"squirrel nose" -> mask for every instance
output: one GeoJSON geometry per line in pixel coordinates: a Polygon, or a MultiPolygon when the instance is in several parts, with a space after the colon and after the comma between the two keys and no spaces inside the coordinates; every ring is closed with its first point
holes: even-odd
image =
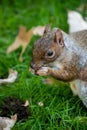
{"type": "Polygon", "coordinates": [[[31,62],[30,67],[35,70],[38,70],[42,65],[42,64],[38,62],[38,63],[31,62]]]}

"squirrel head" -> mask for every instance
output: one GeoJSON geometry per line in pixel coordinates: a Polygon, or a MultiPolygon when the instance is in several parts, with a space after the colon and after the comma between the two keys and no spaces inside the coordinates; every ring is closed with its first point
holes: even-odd
{"type": "Polygon", "coordinates": [[[58,58],[60,56],[64,48],[64,43],[63,36],[61,30],[57,29],[55,29],[51,30],[50,26],[48,24],[45,28],[43,36],[38,40],[34,43],[33,50],[31,65],[31,68],[35,71],[36,71],[42,67],[43,66],[45,66],[51,62],[55,61],[57,57],[58,58]]]}

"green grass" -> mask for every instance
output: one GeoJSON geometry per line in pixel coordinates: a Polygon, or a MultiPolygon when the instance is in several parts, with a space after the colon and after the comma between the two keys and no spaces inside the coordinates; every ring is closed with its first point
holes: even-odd
{"type": "Polygon", "coordinates": [[[67,10],[73,9],[76,10],[76,8],[80,5],[82,1],[78,0],[79,1],[71,0],[68,1],[64,0],[53,0],[55,1],[47,0],[48,1],[44,0],[43,1],[37,0],[32,1],[26,0],[27,1],[20,0],[22,1],[10,0],[1,0],[0,3],[0,77],[6,77],[8,74],[8,69],[11,68],[16,69],[18,72],[18,77],[15,83],[6,85],[1,85],[0,88],[0,104],[6,98],[10,96],[18,97],[19,98],[25,101],[27,98],[30,102],[30,105],[31,115],[27,121],[25,122],[17,122],[13,129],[14,130],[86,130],[87,128],[87,120],[79,120],[79,116],[80,117],[84,118],[87,114],[87,110],[83,105],[78,97],[73,97],[73,95],[70,89],[68,84],[60,83],[61,82],[56,82],[57,86],[55,88],[55,84],[51,85],[46,85],[42,83],[42,77],[37,76],[33,75],[29,72],[29,68],[31,59],[32,50],[32,46],[37,37],[33,37],[33,38],[30,44],[27,48],[23,56],[24,61],[21,64],[18,59],[21,49],[22,48],[20,48],[14,52],[8,55],[6,55],[6,50],[9,45],[14,41],[15,37],[18,33],[19,26],[22,25],[26,26],[27,30],[33,26],[44,25],[50,23],[52,27],[59,27],[65,31],[68,32],[67,16],[67,10]],[[43,107],[38,106],[38,102],[40,102],[41,101],[45,104],[43,107]]]}

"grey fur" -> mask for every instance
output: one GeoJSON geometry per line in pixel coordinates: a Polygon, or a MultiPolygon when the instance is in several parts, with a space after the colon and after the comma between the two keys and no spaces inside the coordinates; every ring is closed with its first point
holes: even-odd
{"type": "Polygon", "coordinates": [[[43,35],[34,45],[33,56],[31,64],[32,69],[35,70],[35,74],[38,74],[42,76],[45,75],[49,75],[59,80],[66,82],[70,82],[72,91],[75,95],[77,94],[80,98],[85,106],[87,107],[87,30],[85,30],[73,33],[69,35],[61,30],[62,29],[55,28],[52,30],[47,32],[47,34],[43,35]],[[54,47],[55,46],[56,58],[54,56],[53,60],[46,61],[49,59],[46,59],[45,55],[46,53],[49,49],[50,48],[54,47]],[[60,48],[59,41],[54,42],[55,36],[58,36],[55,38],[59,38],[59,39],[56,40],[60,40],[60,37],[61,36],[62,43],[63,47],[62,45],[60,48]],[[46,66],[43,70],[44,64],[46,64],[46,66]],[[57,34],[57,35],[55,34],[59,31],[61,32],[57,34]],[[59,44],[54,44],[57,43],[59,44]],[[52,46],[53,44],[54,46],[52,46]],[[41,69],[42,67],[42,71],[41,69]]]}

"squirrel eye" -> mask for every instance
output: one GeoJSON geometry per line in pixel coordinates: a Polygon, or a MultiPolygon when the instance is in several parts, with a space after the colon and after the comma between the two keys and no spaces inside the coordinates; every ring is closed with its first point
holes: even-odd
{"type": "Polygon", "coordinates": [[[50,50],[47,54],[48,56],[52,56],[53,54],[52,50],[51,52],[50,50]]]}
{"type": "Polygon", "coordinates": [[[49,57],[53,57],[54,56],[54,52],[51,50],[47,52],[47,56],[49,57]]]}

